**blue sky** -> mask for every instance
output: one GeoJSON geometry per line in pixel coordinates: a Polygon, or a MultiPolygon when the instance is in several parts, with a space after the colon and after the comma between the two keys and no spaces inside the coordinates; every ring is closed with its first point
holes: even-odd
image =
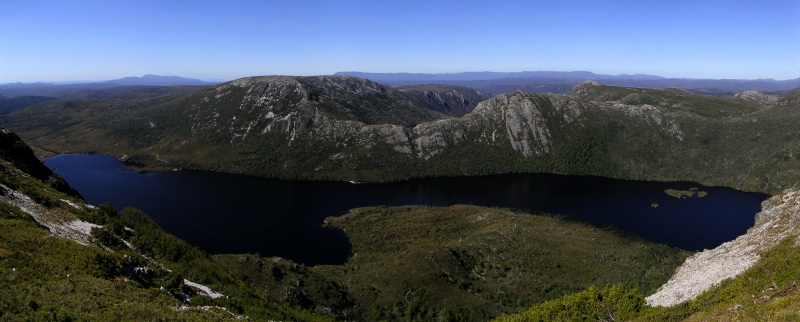
{"type": "Polygon", "coordinates": [[[0,83],[43,81],[100,80],[147,74],[174,75],[211,80],[226,80],[253,75],[324,75],[340,71],[441,73],[469,71],[516,71],[533,70],[564,71],[583,70],[609,74],[639,73],[673,77],[710,78],[760,78],[791,79],[800,77],[800,1],[487,1],[399,1],[385,0],[363,1],[222,1],[134,0],[70,1],[0,0],[0,83]]]}

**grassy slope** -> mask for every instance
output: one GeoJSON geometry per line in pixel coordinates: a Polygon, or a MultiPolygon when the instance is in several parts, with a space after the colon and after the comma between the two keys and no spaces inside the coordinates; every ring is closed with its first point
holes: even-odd
{"type": "Polygon", "coordinates": [[[98,248],[86,247],[69,240],[54,237],[29,220],[6,218],[17,216],[12,209],[4,209],[4,218],[0,220],[0,294],[0,320],[67,320],[74,319],[92,321],[169,319],[167,320],[230,320],[234,317],[230,313],[217,309],[206,311],[193,309],[181,312],[176,310],[182,303],[159,288],[146,288],[121,276],[107,277],[97,263],[109,258],[116,260],[120,258],[98,248]]]}
{"type": "MultiPolygon", "coordinates": [[[[124,222],[134,231],[127,238],[137,247],[135,251],[122,246],[118,240],[103,243],[114,251],[79,244],[70,240],[54,236],[34,222],[30,216],[7,204],[0,202],[0,318],[14,320],[80,320],[99,321],[122,320],[234,320],[239,314],[258,320],[273,319],[312,320],[327,320],[323,317],[272,302],[264,294],[250,288],[238,281],[199,250],[161,231],[145,216],[136,210],[128,209],[106,221],[107,227],[114,226],[113,221],[124,222]],[[208,286],[228,297],[213,300],[197,295],[180,283],[185,278],[208,286]],[[152,273],[145,277],[132,273],[132,268],[139,266],[152,267],[152,273]],[[192,301],[188,304],[171,295],[181,293],[193,296],[192,301]]],[[[86,218],[102,219],[101,210],[87,210],[82,216],[86,218]]]]}
{"type": "Polygon", "coordinates": [[[602,289],[590,289],[537,305],[519,314],[504,316],[495,321],[541,321],[579,319],[608,319],[610,315],[618,320],[637,321],[751,321],[759,320],[776,321],[800,321],[800,249],[793,236],[785,240],[762,256],[758,263],[736,278],[724,281],[719,285],[701,294],[694,300],[672,307],[646,307],[641,292],[617,287],[602,289]]]}
{"type": "Polygon", "coordinates": [[[688,254],[662,245],[655,245],[611,229],[593,226],[556,217],[513,212],[508,210],[468,206],[454,206],[443,208],[415,207],[361,208],[341,217],[328,218],[330,224],[345,230],[353,247],[354,256],[345,265],[302,268],[289,266],[283,261],[241,255],[216,257],[236,275],[259,288],[270,289],[279,297],[302,302],[302,297],[317,302],[316,311],[326,307],[346,311],[343,315],[363,320],[484,320],[594,285],[603,286],[618,283],[653,291],[670,277],[672,272],[688,254]],[[304,285],[305,289],[286,287],[295,283],[304,285]]]}

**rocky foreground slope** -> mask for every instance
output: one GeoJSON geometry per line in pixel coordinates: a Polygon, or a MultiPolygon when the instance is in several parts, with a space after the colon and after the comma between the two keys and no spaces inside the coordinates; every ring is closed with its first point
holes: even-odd
{"type": "Polygon", "coordinates": [[[759,260],[761,255],[789,236],[800,236],[800,191],[793,189],[789,189],[767,200],[762,203],[763,210],[756,215],[755,225],[745,234],[712,250],[706,250],[695,254],[687,259],[678,269],[672,278],[654,294],[646,298],[648,305],[659,306],[671,306],[694,298],[702,292],[718,284],[723,280],[732,278],[740,274],[755,264],[759,260]]]}

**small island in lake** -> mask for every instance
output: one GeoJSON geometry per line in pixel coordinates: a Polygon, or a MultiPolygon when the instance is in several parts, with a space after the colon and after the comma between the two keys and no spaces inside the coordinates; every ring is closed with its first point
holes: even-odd
{"type": "Polygon", "coordinates": [[[699,188],[691,188],[688,190],[666,189],[664,192],[668,195],[674,198],[679,198],[677,199],[694,197],[703,198],[709,194],[705,191],[699,190],[699,188]]]}

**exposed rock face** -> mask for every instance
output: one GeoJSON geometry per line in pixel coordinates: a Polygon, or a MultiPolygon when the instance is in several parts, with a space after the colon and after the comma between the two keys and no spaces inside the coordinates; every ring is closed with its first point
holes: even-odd
{"type": "Polygon", "coordinates": [[[756,215],[755,224],[747,233],[730,242],[725,243],[714,249],[700,252],[688,258],[676,272],[673,277],[654,294],[646,298],[648,305],[655,306],[672,306],[694,298],[702,292],[718,284],[724,280],[732,278],[742,273],[756,263],[762,254],[779,243],[784,238],[800,235],[800,190],[790,189],[767,200],[762,203],[762,211],[756,215]]]}
{"type": "Polygon", "coordinates": [[[288,137],[290,143],[299,138],[311,138],[329,142],[343,148],[372,148],[379,144],[389,144],[394,151],[427,160],[443,151],[466,142],[468,133],[480,133],[480,145],[508,145],[525,158],[546,154],[550,151],[552,118],[569,123],[580,121],[584,106],[575,99],[565,95],[514,93],[500,95],[481,102],[487,95],[474,90],[450,86],[444,87],[434,86],[408,87],[401,90],[408,96],[414,97],[432,109],[450,108],[450,114],[465,114],[460,118],[446,118],[441,114],[426,110],[397,97],[398,93],[387,87],[370,81],[349,77],[283,77],[278,76],[240,79],[214,88],[214,94],[205,96],[200,100],[209,104],[193,104],[188,117],[192,119],[191,133],[214,132],[225,135],[230,144],[245,144],[247,138],[258,140],[259,135],[278,135],[288,137]],[[396,124],[398,119],[414,124],[419,123],[412,128],[396,124]],[[230,108],[231,103],[239,107],[230,108]],[[456,113],[453,108],[462,110],[456,113]]]}
{"type": "MultiPolygon", "coordinates": [[[[36,202],[29,197],[0,183],[0,202],[4,202],[18,208],[32,217],[41,225],[45,227],[54,235],[70,239],[82,245],[91,245],[90,238],[92,228],[98,228],[103,227],[79,219],[73,214],[62,208],[48,208],[36,202]]],[[[66,204],[76,209],[92,207],[81,202],[76,204],[67,200],[61,200],[66,204]]]]}
{"type": "Polygon", "coordinates": [[[780,99],[780,97],[773,95],[768,95],[758,91],[752,90],[745,91],[735,94],[735,97],[750,101],[756,102],[760,104],[771,106],[776,105],[780,99]]]}
{"type": "Polygon", "coordinates": [[[572,88],[572,89],[569,93],[571,95],[580,97],[586,95],[586,94],[594,91],[594,89],[601,86],[598,82],[590,80],[585,80],[580,83],[572,88]]]}
{"type": "Polygon", "coordinates": [[[427,159],[446,148],[455,146],[465,141],[468,133],[478,136],[473,143],[480,145],[508,145],[526,158],[547,154],[551,149],[551,126],[561,127],[563,123],[579,122],[585,109],[583,105],[573,98],[564,95],[542,94],[531,94],[520,92],[501,94],[478,104],[474,111],[459,119],[449,119],[423,124],[413,129],[418,156],[427,159]]]}
{"type": "Polygon", "coordinates": [[[187,116],[191,121],[191,131],[196,132],[213,131],[219,133],[230,133],[231,141],[244,138],[253,133],[286,132],[293,137],[309,132],[315,123],[321,118],[350,121],[357,121],[367,124],[380,124],[387,123],[403,125],[414,124],[444,118],[448,116],[414,105],[401,93],[387,86],[363,79],[339,76],[298,77],[278,76],[242,78],[195,94],[187,116]]]}
{"type": "Polygon", "coordinates": [[[468,133],[481,133],[481,145],[507,144],[526,158],[549,153],[551,140],[550,127],[553,117],[568,123],[579,121],[584,108],[576,99],[563,95],[515,93],[500,95],[479,103],[473,100],[484,98],[485,94],[473,90],[471,95],[462,94],[471,90],[449,87],[437,92],[438,87],[406,88],[406,92],[423,92],[417,96],[433,98],[442,106],[455,102],[464,110],[474,103],[476,109],[460,118],[447,118],[441,114],[426,110],[395,96],[399,94],[388,87],[362,79],[338,76],[334,77],[261,77],[240,79],[213,89],[214,95],[206,95],[200,100],[209,104],[194,103],[187,116],[192,119],[191,133],[217,132],[232,144],[249,144],[263,135],[285,137],[291,142],[300,138],[324,141],[342,148],[372,148],[379,144],[388,144],[396,152],[413,155],[426,161],[442,151],[466,142],[468,133]],[[399,119],[411,124],[420,123],[413,127],[405,127],[395,122],[399,119]]]}
{"type": "Polygon", "coordinates": [[[534,101],[533,97],[519,92],[510,94],[500,95],[478,107],[475,118],[482,118],[484,122],[493,125],[491,130],[498,129],[505,130],[505,135],[510,145],[524,156],[529,157],[546,153],[549,149],[550,137],[550,131],[546,123],[541,106],[534,101]]]}

